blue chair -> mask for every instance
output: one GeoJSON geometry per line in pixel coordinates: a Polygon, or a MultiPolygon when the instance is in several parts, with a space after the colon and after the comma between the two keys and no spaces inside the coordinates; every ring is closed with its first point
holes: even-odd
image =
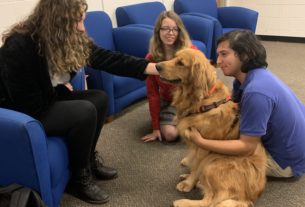
{"type": "Polygon", "coordinates": [[[194,32],[189,32],[190,38],[192,39],[192,43],[197,46],[197,48],[203,52],[207,58],[211,58],[213,35],[213,29],[214,25],[212,21],[191,15],[185,14],[181,14],[180,17],[184,24],[187,30],[188,31],[192,31],[194,32]]]}
{"type": "MultiPolygon", "coordinates": [[[[131,55],[144,58],[148,51],[149,41],[153,33],[149,29],[138,27],[125,27],[113,28],[112,23],[107,13],[100,11],[87,12],[85,23],[86,30],[88,34],[95,42],[99,46],[114,51],[119,51],[131,55]]],[[[89,88],[104,90],[108,96],[108,110],[107,115],[109,116],[114,115],[122,110],[136,101],[146,97],[146,88],[145,81],[141,81],[133,78],[117,76],[103,71],[99,71],[88,67],[85,68],[87,74],[89,75],[87,79],[88,87],[89,88]]]]}
{"type": "Polygon", "coordinates": [[[154,26],[157,18],[161,12],[166,10],[165,6],[160,2],[156,1],[152,2],[150,2],[144,3],[134,4],[126,6],[117,7],[116,10],[116,15],[117,23],[118,27],[124,26],[130,24],[141,24],[154,26]]]}
{"type": "MultiPolygon", "coordinates": [[[[149,2],[136,4],[125,6],[118,7],[116,10],[116,15],[117,23],[119,27],[128,25],[132,25],[141,26],[146,25],[145,27],[152,30],[158,17],[160,13],[166,10],[165,6],[160,2],[155,1],[153,2],[149,2]]],[[[180,16],[189,34],[193,44],[197,46],[197,48],[203,52],[208,58],[210,58],[212,42],[213,28],[213,22],[209,20],[202,20],[202,18],[194,17],[190,15],[184,15],[180,16]]]]}
{"type": "Polygon", "coordinates": [[[216,0],[174,0],[174,11],[179,14],[186,14],[190,15],[197,16],[208,19],[214,22],[214,30],[213,39],[211,59],[216,60],[216,42],[219,37],[224,33],[234,30],[239,29],[247,29],[255,32],[257,23],[258,16],[258,12],[246,8],[240,7],[217,7],[216,0]]]}
{"type": "Polygon", "coordinates": [[[74,90],[85,90],[86,88],[86,82],[85,71],[83,67],[79,72],[77,72],[70,82],[72,85],[74,90]]]}
{"type": "MultiPolygon", "coordinates": [[[[45,204],[49,207],[57,207],[60,205],[60,201],[70,176],[68,155],[68,151],[65,142],[64,137],[47,137],[41,123],[37,120],[23,113],[8,109],[0,108],[0,131],[1,135],[0,140],[0,185],[8,185],[13,183],[17,183],[31,188],[38,192],[45,204]]],[[[85,74],[83,69],[78,73],[76,75],[71,82],[75,90],[83,90],[85,85],[85,74]]]]}

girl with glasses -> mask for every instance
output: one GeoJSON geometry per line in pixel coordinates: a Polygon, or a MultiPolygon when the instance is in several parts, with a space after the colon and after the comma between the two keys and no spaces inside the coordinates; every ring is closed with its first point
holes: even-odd
{"type": "MultiPolygon", "coordinates": [[[[172,93],[175,87],[175,86],[161,81],[159,76],[149,75],[146,80],[147,90],[147,95],[149,104],[149,108],[152,122],[152,132],[141,138],[145,142],[150,142],[156,140],[170,142],[177,140],[178,134],[175,124],[173,120],[176,113],[175,108],[171,106],[172,98],[172,93]]],[[[152,62],[158,62],[172,59],[178,50],[185,48],[193,47],[189,36],[179,16],[174,11],[164,11],[159,16],[155,24],[153,36],[150,43],[149,54],[145,57],[152,62]]]]}

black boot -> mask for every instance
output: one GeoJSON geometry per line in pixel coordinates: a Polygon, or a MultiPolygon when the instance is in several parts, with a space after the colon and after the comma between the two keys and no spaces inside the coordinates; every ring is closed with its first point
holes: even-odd
{"type": "Polygon", "coordinates": [[[99,156],[97,151],[94,151],[94,153],[91,158],[91,163],[92,174],[98,179],[103,180],[107,180],[117,178],[118,176],[117,170],[113,168],[109,167],[103,165],[103,161],[101,157],[99,156]]]}
{"type": "Polygon", "coordinates": [[[67,191],[76,197],[86,202],[94,204],[101,204],[105,203],[109,201],[109,195],[104,191],[100,189],[100,187],[95,184],[92,178],[91,172],[89,168],[83,168],[85,169],[77,170],[78,171],[72,173],[72,176],[69,183],[67,191]]]}

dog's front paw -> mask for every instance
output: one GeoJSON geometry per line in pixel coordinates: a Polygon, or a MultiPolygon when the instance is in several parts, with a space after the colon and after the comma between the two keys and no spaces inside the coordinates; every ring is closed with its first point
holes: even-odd
{"type": "Polygon", "coordinates": [[[189,205],[189,201],[191,200],[185,199],[179,199],[181,200],[177,200],[173,202],[173,207],[188,207],[189,205]]]}
{"type": "Polygon", "coordinates": [[[196,188],[197,188],[203,191],[204,189],[204,187],[200,181],[199,180],[196,184],[196,188]]]}
{"type": "Polygon", "coordinates": [[[191,140],[191,129],[189,128],[185,130],[184,133],[180,136],[184,136],[182,137],[187,140],[191,140]]]}
{"type": "Polygon", "coordinates": [[[181,192],[189,192],[193,189],[194,185],[193,185],[189,182],[187,181],[189,180],[185,180],[181,181],[181,182],[177,184],[176,189],[181,192]]]}
{"type": "Polygon", "coordinates": [[[190,165],[190,161],[188,157],[184,157],[181,161],[180,164],[185,167],[189,167],[190,165]]]}
{"type": "Polygon", "coordinates": [[[190,175],[191,174],[182,174],[179,176],[180,180],[184,180],[188,178],[190,175]]]}

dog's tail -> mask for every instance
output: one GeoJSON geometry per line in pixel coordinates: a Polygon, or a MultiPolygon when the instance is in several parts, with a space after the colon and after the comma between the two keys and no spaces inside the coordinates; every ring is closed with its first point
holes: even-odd
{"type": "Polygon", "coordinates": [[[229,200],[225,200],[218,203],[212,206],[215,207],[254,207],[254,204],[250,201],[240,201],[232,199],[227,199],[229,200]]]}

